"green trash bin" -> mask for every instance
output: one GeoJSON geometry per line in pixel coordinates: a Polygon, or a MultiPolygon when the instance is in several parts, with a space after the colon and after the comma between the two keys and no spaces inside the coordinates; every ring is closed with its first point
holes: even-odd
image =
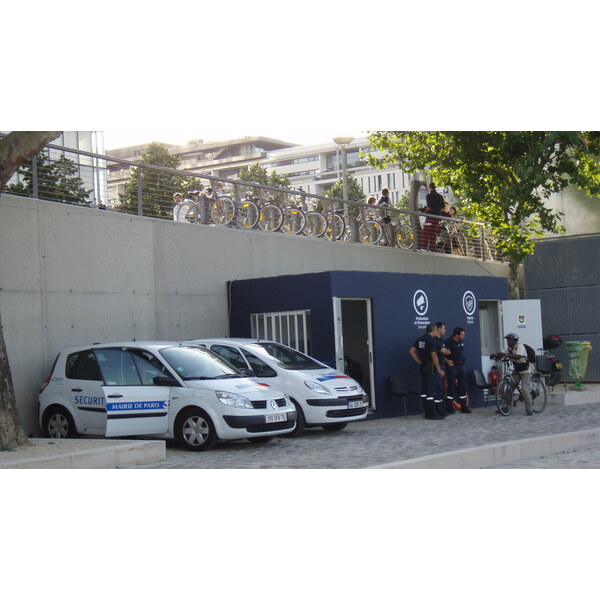
{"type": "Polygon", "coordinates": [[[592,349],[591,342],[586,341],[582,341],[582,347],[581,370],[581,377],[584,378],[585,376],[588,362],[588,358],[589,354],[592,349]]]}
{"type": "Polygon", "coordinates": [[[582,367],[582,363],[583,343],[580,341],[567,341],[566,345],[569,357],[569,375],[575,382],[575,386],[581,387],[582,367]]]}

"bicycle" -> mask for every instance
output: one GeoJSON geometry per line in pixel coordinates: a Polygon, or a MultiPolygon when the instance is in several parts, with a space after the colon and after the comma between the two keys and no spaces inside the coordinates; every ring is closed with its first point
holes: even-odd
{"type": "Polygon", "coordinates": [[[304,205],[304,200],[300,195],[300,199],[292,199],[288,196],[288,203],[291,199],[291,204],[283,208],[283,218],[280,230],[284,233],[298,235],[302,234],[306,225],[306,217],[305,213],[299,205],[300,204],[304,205]]]}
{"type": "Polygon", "coordinates": [[[380,244],[390,246],[394,246],[405,249],[412,248],[414,241],[414,233],[412,227],[398,218],[391,218],[388,222],[384,216],[381,220],[372,218],[362,221],[359,226],[359,239],[361,243],[372,245],[376,245],[380,244]]]}
{"type": "Polygon", "coordinates": [[[269,201],[265,202],[259,196],[248,193],[245,197],[240,200],[237,213],[237,226],[244,229],[254,229],[256,226],[263,231],[278,231],[281,227],[283,222],[284,214],[281,208],[277,205],[269,201]]]}
{"type": "Polygon", "coordinates": [[[305,222],[304,233],[309,236],[319,238],[324,237],[330,240],[340,240],[346,233],[346,221],[339,209],[334,209],[324,214],[316,210],[309,211],[305,216],[305,222]]]}
{"type": "Polygon", "coordinates": [[[217,225],[228,225],[233,219],[235,215],[235,205],[233,200],[228,195],[215,193],[210,187],[206,192],[201,190],[189,190],[186,196],[192,196],[183,200],[177,210],[176,219],[179,222],[199,223],[205,218],[203,209],[207,210],[210,220],[217,225]]]}
{"type": "MultiPolygon", "coordinates": [[[[523,392],[520,380],[516,384],[511,376],[513,371],[510,367],[511,359],[507,358],[496,359],[501,365],[501,369],[502,377],[496,389],[496,401],[498,412],[504,416],[508,416],[512,412],[512,408],[516,406],[518,401],[523,401],[523,392]],[[518,397],[515,397],[518,391],[518,397]]],[[[547,403],[547,390],[541,374],[539,372],[531,373],[529,388],[533,412],[540,413],[544,411],[547,403]]]]}

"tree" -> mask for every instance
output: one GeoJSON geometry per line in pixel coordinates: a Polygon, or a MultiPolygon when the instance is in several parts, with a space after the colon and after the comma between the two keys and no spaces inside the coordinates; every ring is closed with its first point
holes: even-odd
{"type": "Polygon", "coordinates": [[[422,171],[431,176],[437,184],[450,186],[454,192],[464,196],[472,215],[489,226],[496,239],[498,250],[509,262],[509,296],[515,299],[519,297],[518,280],[518,268],[525,258],[534,252],[534,236],[541,236],[546,232],[559,233],[562,229],[560,222],[561,214],[547,208],[546,199],[572,184],[594,196],[600,195],[600,132],[553,132],[547,131],[527,132],[523,131],[441,132],[376,131],[369,134],[372,150],[384,152],[381,158],[370,155],[367,161],[374,166],[381,167],[394,163],[406,172],[422,171]]]}
{"type": "MultiPolygon", "coordinates": [[[[28,443],[27,437],[24,432],[18,415],[11,373],[0,319],[0,450],[7,450],[19,445],[24,445],[28,443]]],[[[0,140],[0,194],[4,189],[7,183],[19,168],[30,160],[50,141],[57,138],[61,132],[12,132],[0,140]]]]}
{"type": "MultiPolygon", "coordinates": [[[[347,175],[348,194],[349,201],[364,202],[366,198],[366,195],[362,187],[355,178],[350,174],[347,175]]],[[[343,198],[343,180],[341,179],[323,192],[322,194],[337,198],[343,198]]]]}
{"type": "MultiPolygon", "coordinates": [[[[63,156],[54,161],[42,152],[35,157],[36,167],[36,175],[38,183],[38,190],[37,197],[46,200],[75,204],[88,205],[91,191],[84,188],[83,182],[77,173],[77,167],[73,161],[63,156]]],[[[27,164],[18,169],[17,173],[21,176],[22,181],[7,185],[5,191],[12,194],[28,196],[33,196],[34,188],[34,178],[32,164],[27,164]]]]}
{"type": "Polygon", "coordinates": [[[281,176],[273,170],[269,176],[267,169],[256,163],[249,167],[245,167],[240,170],[239,177],[240,180],[250,182],[276,187],[282,187],[288,189],[292,186],[287,175],[281,176]]]}
{"type": "MultiPolygon", "coordinates": [[[[177,192],[185,192],[185,185],[186,179],[181,175],[140,167],[134,167],[131,172],[130,180],[124,194],[120,196],[121,203],[118,211],[127,213],[138,214],[138,173],[141,168],[141,179],[142,211],[145,216],[160,217],[172,217],[173,194],[177,192]]],[[[141,162],[146,164],[177,169],[181,162],[180,158],[169,153],[168,148],[162,144],[154,142],[147,146],[141,157],[141,162]]]]}
{"type": "MultiPolygon", "coordinates": [[[[364,202],[366,198],[363,188],[351,174],[347,174],[348,198],[349,201],[364,202]]],[[[323,195],[343,199],[343,179],[339,179],[336,183],[323,191],[323,195]]],[[[359,206],[355,205],[349,205],[348,210],[348,215],[354,218],[358,218],[360,213],[359,206]]],[[[322,203],[319,202],[318,207],[322,208],[322,203]]]]}

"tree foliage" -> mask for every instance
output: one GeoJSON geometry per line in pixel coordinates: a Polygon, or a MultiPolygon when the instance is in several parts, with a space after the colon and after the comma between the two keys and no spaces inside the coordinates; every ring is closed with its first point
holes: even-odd
{"type": "MultiPolygon", "coordinates": [[[[126,186],[125,193],[120,196],[121,202],[118,211],[127,213],[138,214],[138,171],[141,175],[142,212],[144,216],[161,217],[172,217],[173,194],[177,192],[183,193],[190,189],[199,189],[188,187],[188,179],[183,175],[140,167],[134,167],[131,171],[130,180],[126,186]]],[[[176,169],[180,166],[181,161],[179,157],[170,153],[167,147],[162,144],[154,142],[147,146],[141,157],[140,162],[151,165],[176,169]]]]}
{"type": "Polygon", "coordinates": [[[421,171],[432,177],[436,184],[450,186],[454,192],[464,198],[471,215],[489,225],[496,238],[498,249],[510,263],[510,295],[517,298],[516,278],[519,264],[534,251],[534,237],[548,232],[559,233],[562,229],[560,222],[561,214],[550,209],[546,202],[551,195],[572,184],[594,196],[600,195],[600,132],[507,131],[453,132],[449,131],[377,131],[370,134],[372,151],[383,152],[383,157],[369,156],[368,160],[371,165],[381,168],[390,164],[397,164],[404,171],[410,173],[421,171]]]}
{"type": "MultiPolygon", "coordinates": [[[[37,185],[37,197],[46,200],[75,204],[88,205],[91,190],[86,190],[83,181],[79,176],[76,164],[64,156],[52,161],[43,151],[35,157],[37,185]]],[[[7,185],[5,189],[8,193],[30,197],[34,195],[34,173],[32,164],[28,164],[19,168],[17,172],[20,176],[21,181],[7,185]]]]}
{"type": "Polygon", "coordinates": [[[242,181],[257,183],[265,185],[289,189],[291,186],[289,179],[287,175],[281,176],[276,172],[274,170],[269,174],[266,168],[257,163],[240,169],[239,178],[242,181]]]}
{"type": "MultiPolygon", "coordinates": [[[[366,194],[356,178],[352,174],[348,173],[347,175],[348,195],[348,201],[363,202],[366,200],[366,194]]],[[[339,179],[336,183],[323,191],[323,195],[343,199],[343,179],[339,179]]],[[[358,218],[360,214],[360,206],[350,204],[348,208],[348,215],[351,217],[358,218]]],[[[322,209],[328,210],[328,207],[322,207],[322,203],[320,201],[318,206],[322,209]]]]}
{"type": "MultiPolygon", "coordinates": [[[[357,179],[351,174],[347,174],[348,194],[348,199],[352,201],[362,202],[366,200],[366,195],[361,185],[359,184],[357,179]]],[[[322,194],[341,199],[343,198],[343,180],[341,179],[325,190],[322,194]]]]}

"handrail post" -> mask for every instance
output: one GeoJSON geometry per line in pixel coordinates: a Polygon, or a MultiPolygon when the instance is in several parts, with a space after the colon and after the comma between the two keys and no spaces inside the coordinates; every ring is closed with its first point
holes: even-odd
{"type": "Polygon", "coordinates": [[[139,216],[143,216],[142,193],[142,170],[140,166],[137,171],[137,213],[139,216]]]}

